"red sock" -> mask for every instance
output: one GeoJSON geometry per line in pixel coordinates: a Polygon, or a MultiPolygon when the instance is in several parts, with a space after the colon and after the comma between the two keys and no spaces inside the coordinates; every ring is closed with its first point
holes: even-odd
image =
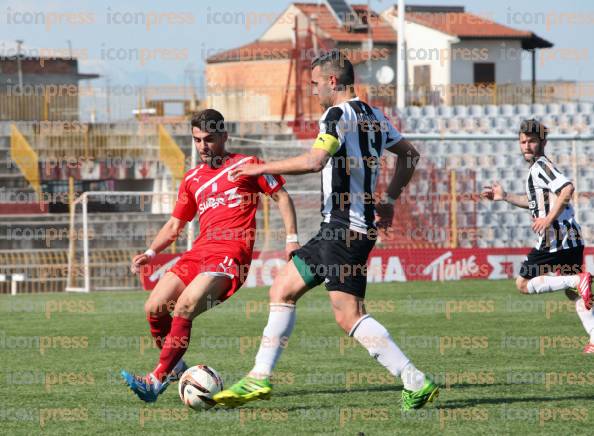
{"type": "Polygon", "coordinates": [[[165,340],[161,351],[159,364],[155,368],[152,373],[157,379],[162,380],[172,371],[174,367],[184,354],[189,345],[192,324],[192,320],[176,316],[174,316],[172,322],[170,331],[165,340]]]}
{"type": "Polygon", "coordinates": [[[158,348],[162,350],[165,339],[171,328],[172,318],[169,313],[165,313],[158,316],[150,315],[146,317],[149,323],[151,335],[152,335],[158,348]]]}

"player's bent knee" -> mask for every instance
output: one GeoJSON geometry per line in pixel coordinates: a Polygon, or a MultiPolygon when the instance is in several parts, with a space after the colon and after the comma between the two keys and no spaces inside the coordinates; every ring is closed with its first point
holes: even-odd
{"type": "Polygon", "coordinates": [[[158,316],[169,312],[167,309],[167,304],[150,298],[145,302],[144,309],[146,316],[158,316]]]}
{"type": "Polygon", "coordinates": [[[177,302],[174,308],[174,316],[181,317],[189,319],[194,319],[196,310],[197,306],[197,303],[188,299],[184,298],[180,298],[177,302]]]}
{"type": "Polygon", "coordinates": [[[290,276],[286,274],[286,270],[282,270],[276,277],[269,291],[269,302],[274,303],[295,304],[303,292],[302,288],[292,280],[290,276]]]}
{"type": "Polygon", "coordinates": [[[270,289],[269,294],[269,301],[273,303],[296,304],[296,298],[294,294],[288,288],[281,285],[277,286],[273,285],[270,289]]]}

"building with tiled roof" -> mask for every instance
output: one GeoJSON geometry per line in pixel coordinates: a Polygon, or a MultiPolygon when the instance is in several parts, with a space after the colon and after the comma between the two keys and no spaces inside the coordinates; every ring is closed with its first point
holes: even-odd
{"type": "MultiPolygon", "coordinates": [[[[359,94],[373,104],[390,108],[395,104],[397,24],[397,11],[393,6],[380,14],[368,9],[367,5],[350,5],[355,15],[350,23],[340,18],[326,2],[316,3],[297,2],[289,5],[258,40],[214,54],[207,59],[206,75],[208,104],[221,110],[229,120],[254,121],[272,121],[302,119],[314,119],[321,113],[316,100],[309,91],[309,64],[319,51],[338,48],[346,52],[354,63],[359,94]]],[[[457,101],[451,87],[466,84],[476,89],[475,85],[521,83],[521,58],[523,50],[549,47],[553,45],[527,30],[515,29],[467,12],[461,7],[407,6],[405,31],[407,44],[406,70],[407,74],[408,103],[450,104],[457,101]]]]}
{"type": "MultiPolygon", "coordinates": [[[[405,10],[405,32],[408,87],[410,91],[409,102],[438,104],[497,103],[498,90],[521,83],[522,70],[522,57],[530,53],[534,58],[536,49],[551,48],[552,44],[527,30],[514,28],[495,22],[489,18],[466,12],[463,6],[430,6],[408,5],[405,10]],[[479,93],[484,94],[484,100],[480,99],[479,93]]],[[[380,15],[397,30],[398,15],[397,6],[393,5],[380,15]]],[[[534,61],[532,73],[535,83],[536,75],[534,61]]]]}

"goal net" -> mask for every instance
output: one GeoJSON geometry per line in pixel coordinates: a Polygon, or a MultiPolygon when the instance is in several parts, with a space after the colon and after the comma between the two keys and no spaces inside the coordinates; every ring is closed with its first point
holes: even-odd
{"type": "MultiPolygon", "coordinates": [[[[168,220],[176,198],[176,192],[129,192],[118,191],[92,192],[84,193],[73,202],[70,215],[70,221],[67,282],[66,291],[88,292],[92,290],[115,290],[139,288],[138,280],[129,270],[131,258],[146,249],[164,223],[168,220]]],[[[186,230],[172,246],[173,250],[184,250],[191,234],[186,230]]]]}
{"type": "MultiPolygon", "coordinates": [[[[116,290],[137,289],[141,287],[138,277],[129,270],[132,257],[145,251],[163,225],[170,217],[177,195],[173,192],[156,193],[152,192],[129,192],[107,191],[105,192],[84,192],[73,204],[70,221],[67,280],[66,291],[75,292],[85,292],[101,290],[116,290]]],[[[273,200],[262,195],[256,217],[257,226],[255,250],[259,252],[283,250],[285,243],[285,233],[284,224],[273,200]]],[[[319,191],[296,191],[291,193],[297,210],[298,224],[302,241],[312,236],[316,232],[320,222],[319,207],[319,191]]],[[[182,232],[176,242],[169,247],[166,252],[181,253],[188,249],[199,232],[197,222],[191,222],[182,232]]]]}

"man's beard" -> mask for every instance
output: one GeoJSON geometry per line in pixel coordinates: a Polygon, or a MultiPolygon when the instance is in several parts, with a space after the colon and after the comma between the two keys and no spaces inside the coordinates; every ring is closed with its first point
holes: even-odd
{"type": "Polygon", "coordinates": [[[332,108],[332,104],[328,103],[324,103],[320,102],[320,104],[321,108],[325,111],[329,109],[331,106],[332,108]]]}
{"type": "Polygon", "coordinates": [[[227,153],[226,152],[221,155],[216,155],[210,154],[202,160],[207,165],[212,168],[217,168],[223,165],[225,159],[227,155],[227,153]]]}

